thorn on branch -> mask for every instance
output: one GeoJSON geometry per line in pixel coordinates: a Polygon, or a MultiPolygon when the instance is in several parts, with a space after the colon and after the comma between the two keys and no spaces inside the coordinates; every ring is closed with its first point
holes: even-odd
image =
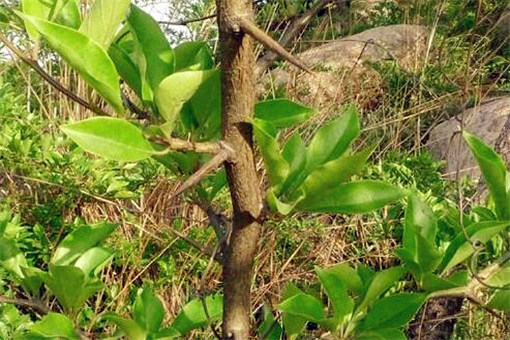
{"type": "Polygon", "coordinates": [[[160,21],[157,23],[161,24],[172,25],[181,26],[185,26],[191,23],[202,21],[214,18],[218,15],[215,13],[210,15],[198,18],[190,19],[186,20],[174,21],[160,21]]]}
{"type": "Polygon", "coordinates": [[[244,17],[238,17],[236,20],[238,24],[243,32],[249,35],[254,39],[262,44],[285,60],[294,65],[300,69],[310,74],[314,74],[303,62],[289,52],[276,41],[249,19],[244,17]]]}

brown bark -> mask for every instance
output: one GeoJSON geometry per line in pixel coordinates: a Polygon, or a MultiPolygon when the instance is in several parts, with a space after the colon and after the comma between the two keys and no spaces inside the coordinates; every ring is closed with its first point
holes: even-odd
{"type": "Polygon", "coordinates": [[[263,202],[254,160],[251,126],[249,122],[252,116],[255,99],[255,79],[254,72],[255,62],[252,39],[240,30],[237,18],[242,17],[249,20],[253,19],[252,0],[216,0],[218,14],[219,40],[222,75],[223,139],[233,150],[233,154],[225,164],[233,205],[232,232],[225,249],[225,260],[223,273],[224,289],[223,338],[228,339],[245,340],[250,338],[250,317],[251,311],[250,296],[253,265],[260,229],[259,220],[262,212],[263,202]]]}

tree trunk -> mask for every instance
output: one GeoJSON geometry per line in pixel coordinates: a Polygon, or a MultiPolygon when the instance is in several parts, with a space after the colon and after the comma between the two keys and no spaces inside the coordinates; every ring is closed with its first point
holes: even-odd
{"type": "Polygon", "coordinates": [[[225,164],[233,205],[233,219],[231,235],[226,245],[224,267],[223,271],[224,293],[223,337],[227,339],[244,340],[249,339],[251,307],[250,301],[253,264],[259,236],[260,226],[259,222],[263,208],[263,199],[254,161],[251,122],[255,100],[255,77],[254,72],[255,62],[252,39],[241,31],[236,22],[236,18],[243,17],[253,19],[252,0],[216,0],[218,16],[220,57],[222,74],[223,139],[233,150],[233,155],[225,164]]]}

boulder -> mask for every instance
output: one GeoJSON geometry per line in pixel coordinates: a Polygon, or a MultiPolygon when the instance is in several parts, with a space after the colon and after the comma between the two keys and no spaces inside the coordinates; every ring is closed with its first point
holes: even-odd
{"type": "Polygon", "coordinates": [[[459,167],[462,175],[466,174],[477,180],[479,179],[481,174],[471,154],[458,131],[460,131],[460,123],[462,118],[465,130],[478,136],[498,151],[503,157],[508,165],[510,160],[510,96],[488,99],[477,106],[466,110],[458,115],[438,125],[431,131],[427,147],[438,159],[446,161],[445,174],[452,178],[456,176],[457,167],[459,167]]]}
{"type": "Polygon", "coordinates": [[[315,74],[308,74],[294,67],[278,68],[272,71],[263,78],[260,93],[264,93],[267,89],[284,88],[287,94],[291,97],[297,98],[304,103],[325,110],[332,103],[340,104],[348,100],[357,101],[361,108],[371,108],[377,104],[382,93],[383,84],[379,73],[369,66],[369,62],[381,62],[387,60],[393,60],[401,67],[409,71],[413,71],[419,69],[427,51],[430,31],[427,27],[416,25],[393,25],[374,28],[357,34],[311,48],[296,56],[304,62],[313,70],[315,74]]]}

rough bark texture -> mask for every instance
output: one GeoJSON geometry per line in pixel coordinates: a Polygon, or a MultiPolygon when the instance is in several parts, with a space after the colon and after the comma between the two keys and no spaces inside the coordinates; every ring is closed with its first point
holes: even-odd
{"type": "Polygon", "coordinates": [[[252,0],[216,0],[218,12],[218,20],[222,77],[223,139],[234,151],[232,156],[225,164],[233,205],[233,220],[231,236],[226,245],[223,277],[224,281],[224,301],[223,334],[224,339],[246,340],[250,338],[250,317],[251,311],[250,298],[253,264],[260,230],[259,219],[262,212],[263,202],[254,160],[251,125],[249,123],[252,116],[255,99],[255,82],[254,71],[255,61],[253,49],[253,43],[248,35],[242,33],[236,23],[236,18],[243,17],[251,20],[253,16],[252,0]]]}

